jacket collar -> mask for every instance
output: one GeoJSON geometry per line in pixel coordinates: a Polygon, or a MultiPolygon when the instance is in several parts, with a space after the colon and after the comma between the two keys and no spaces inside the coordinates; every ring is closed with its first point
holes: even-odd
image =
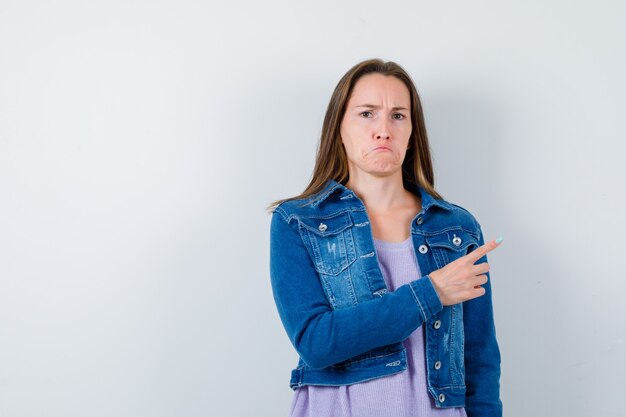
{"type": "MultiPolygon", "coordinates": [[[[328,181],[323,189],[313,197],[310,203],[312,207],[316,207],[333,195],[338,194],[340,198],[350,195],[354,195],[353,191],[349,189],[342,184],[332,179],[328,181]]],[[[417,195],[421,195],[422,211],[426,211],[431,206],[437,206],[447,210],[452,210],[453,206],[444,200],[438,199],[429,194],[424,188],[418,185],[410,183],[405,183],[405,188],[417,195]]]]}

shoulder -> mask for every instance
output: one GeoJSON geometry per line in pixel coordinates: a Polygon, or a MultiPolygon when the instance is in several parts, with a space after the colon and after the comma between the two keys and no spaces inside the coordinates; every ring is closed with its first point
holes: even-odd
{"type": "Polygon", "coordinates": [[[292,219],[300,217],[314,211],[311,205],[311,199],[291,199],[283,202],[274,208],[273,212],[275,216],[277,215],[283,218],[286,222],[290,223],[292,219]]]}
{"type": "Polygon", "coordinates": [[[271,233],[276,236],[286,233],[292,233],[296,231],[307,236],[307,230],[316,234],[323,236],[334,235],[354,225],[352,217],[349,212],[351,211],[350,206],[346,204],[342,204],[334,198],[327,198],[321,203],[314,195],[306,198],[296,198],[283,201],[273,209],[271,224],[271,233]]]}
{"type": "Polygon", "coordinates": [[[473,233],[478,234],[480,231],[480,225],[473,213],[461,205],[447,200],[437,198],[430,196],[434,201],[432,206],[436,207],[433,214],[434,219],[436,219],[433,226],[439,228],[450,228],[459,227],[473,233]]]}
{"type": "Polygon", "coordinates": [[[288,223],[294,218],[303,218],[325,216],[331,215],[343,208],[341,195],[353,194],[339,183],[331,180],[319,191],[305,198],[294,198],[286,200],[274,208],[274,212],[283,217],[288,223]]]}
{"type": "Polygon", "coordinates": [[[449,205],[452,206],[454,212],[456,216],[460,218],[469,225],[470,225],[478,229],[480,228],[480,225],[476,218],[469,210],[462,206],[457,204],[448,202],[449,205]]]}

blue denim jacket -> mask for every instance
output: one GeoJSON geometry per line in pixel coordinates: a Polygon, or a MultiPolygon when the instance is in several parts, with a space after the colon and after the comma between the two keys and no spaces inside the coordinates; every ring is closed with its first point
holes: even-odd
{"type": "MultiPolygon", "coordinates": [[[[490,280],[485,284],[486,294],[466,302],[443,307],[428,274],[484,244],[481,226],[465,208],[431,196],[420,186],[406,187],[421,198],[422,209],[411,222],[411,234],[422,276],[390,292],[387,288],[377,260],[371,228],[364,204],[352,191],[336,181],[330,181],[322,191],[308,200],[290,200],[278,205],[272,216],[270,235],[270,267],[272,290],[280,318],[291,342],[299,355],[297,367],[291,373],[290,387],[294,390],[303,385],[348,385],[402,372],[407,369],[407,354],[402,341],[420,326],[424,324],[428,387],[437,407],[465,407],[468,416],[502,416],[502,405],[499,397],[500,355],[494,327],[490,280]]],[[[476,264],[487,261],[486,254],[476,264]]]]}

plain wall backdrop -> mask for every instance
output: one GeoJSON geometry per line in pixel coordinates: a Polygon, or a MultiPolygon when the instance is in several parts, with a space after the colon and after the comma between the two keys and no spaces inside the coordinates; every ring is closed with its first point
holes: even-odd
{"type": "Polygon", "coordinates": [[[626,5],[619,1],[419,1],[271,2],[164,1],[0,1],[0,417],[286,416],[293,393],[287,383],[298,358],[281,325],[271,293],[268,258],[269,220],[265,208],[272,200],[300,193],[309,181],[326,105],[339,78],[356,62],[373,57],[396,61],[411,74],[422,97],[435,166],[437,189],[446,199],[471,211],[482,225],[486,240],[504,235],[503,245],[489,255],[498,336],[502,352],[502,397],[507,417],[565,417],[626,416],[623,398],[626,387],[626,284],[624,266],[626,190],[624,115],[626,111],[626,5]]]}

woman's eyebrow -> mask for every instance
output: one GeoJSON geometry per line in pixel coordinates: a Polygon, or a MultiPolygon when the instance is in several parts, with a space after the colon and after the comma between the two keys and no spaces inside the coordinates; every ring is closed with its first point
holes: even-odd
{"type": "MultiPolygon", "coordinates": [[[[355,106],[356,108],[361,107],[369,108],[374,109],[379,109],[382,107],[380,106],[369,104],[365,104],[361,105],[355,106]]],[[[400,107],[394,107],[393,106],[392,111],[399,110],[409,110],[408,108],[400,107]]]]}

